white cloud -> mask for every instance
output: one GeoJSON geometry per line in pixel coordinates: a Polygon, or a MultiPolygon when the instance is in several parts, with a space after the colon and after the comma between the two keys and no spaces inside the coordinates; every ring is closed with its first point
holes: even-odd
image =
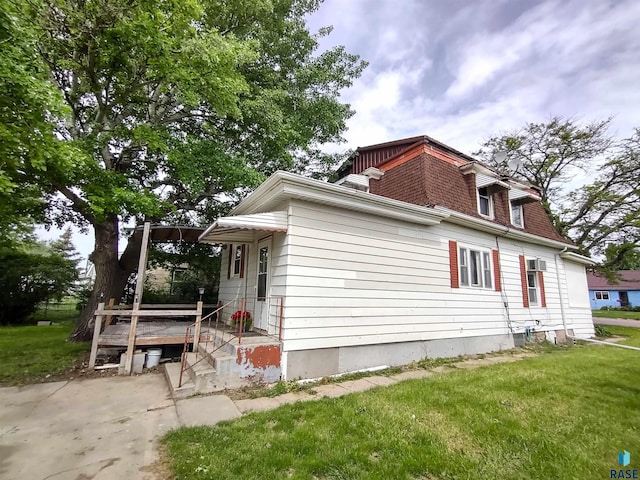
{"type": "Polygon", "coordinates": [[[348,2],[330,0],[320,9],[326,20],[336,5],[349,4],[347,11],[341,9],[334,40],[371,61],[370,70],[344,95],[358,113],[348,122],[347,140],[349,148],[420,134],[428,134],[464,151],[471,152],[487,137],[501,131],[520,127],[529,121],[543,121],[551,116],[576,117],[585,121],[598,120],[613,116],[615,133],[626,137],[638,123],[635,107],[640,99],[640,90],[635,85],[640,72],[637,53],[640,49],[640,36],[635,32],[640,20],[640,3],[631,1],[545,1],[536,3],[488,2],[464,3],[460,9],[454,1],[446,9],[441,2],[404,1],[348,2]],[[341,32],[340,25],[352,28],[341,32]]]}

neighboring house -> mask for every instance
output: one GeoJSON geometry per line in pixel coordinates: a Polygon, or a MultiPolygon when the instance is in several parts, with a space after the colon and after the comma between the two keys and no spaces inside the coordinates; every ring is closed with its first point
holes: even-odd
{"type": "Polygon", "coordinates": [[[182,265],[170,268],[158,267],[150,267],[145,273],[146,275],[145,286],[151,288],[156,291],[171,294],[175,293],[176,288],[180,283],[184,281],[184,276],[188,270],[188,264],[180,264],[182,265]]]}
{"type": "Polygon", "coordinates": [[[588,283],[590,300],[592,309],[599,309],[603,307],[625,307],[640,306],[640,270],[629,270],[627,271],[618,271],[617,273],[619,280],[616,282],[611,282],[605,277],[597,275],[593,273],[588,273],[587,278],[588,283]]]}
{"type": "MultiPolygon", "coordinates": [[[[535,189],[493,171],[477,161],[429,137],[423,136],[358,149],[352,159],[339,170],[340,180],[333,184],[277,171],[232,211],[230,216],[217,219],[201,236],[199,240],[223,245],[219,298],[223,303],[242,297],[258,331],[281,338],[278,366],[284,379],[309,378],[385,365],[398,365],[428,357],[447,357],[513,348],[535,332],[563,341],[565,331],[583,339],[594,335],[585,270],[591,260],[571,252],[575,247],[553,229],[535,189]]],[[[234,312],[227,308],[225,318],[234,312]]]]}

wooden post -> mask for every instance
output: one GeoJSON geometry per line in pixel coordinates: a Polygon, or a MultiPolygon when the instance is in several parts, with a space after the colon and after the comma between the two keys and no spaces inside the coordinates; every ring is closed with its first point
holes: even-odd
{"type": "MultiPolygon", "coordinates": [[[[95,368],[95,365],[97,353],[98,342],[101,329],[103,315],[96,315],[94,322],[95,323],[90,356],[89,363],[89,368],[91,369],[95,368]]],[[[99,311],[104,309],[104,301],[98,304],[97,310],[99,311]]]]}
{"type": "Polygon", "coordinates": [[[131,322],[125,361],[124,375],[130,375],[132,370],[133,358],[135,346],[135,342],[138,320],[138,315],[135,313],[140,309],[140,305],[142,298],[145,278],[150,228],[150,222],[145,222],[143,231],[143,235],[139,260],[136,287],[134,295],[133,314],[131,318],[131,322]]]}
{"type": "MultiPolygon", "coordinates": [[[[114,308],[115,302],[115,298],[111,297],[109,300],[108,306],[108,310],[113,310],[114,308]]],[[[112,314],[107,314],[105,320],[105,328],[111,324],[112,318],[112,314]]]]}
{"type": "Polygon", "coordinates": [[[201,330],[201,322],[203,305],[203,301],[197,301],[197,312],[195,324],[194,335],[193,348],[193,352],[198,352],[198,345],[200,340],[201,330]]]}

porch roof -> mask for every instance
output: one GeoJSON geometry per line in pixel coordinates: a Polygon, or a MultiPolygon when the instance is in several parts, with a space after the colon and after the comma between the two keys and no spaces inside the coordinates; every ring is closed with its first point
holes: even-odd
{"type": "Polygon", "coordinates": [[[254,238],[254,231],[265,231],[286,232],[288,227],[287,211],[274,211],[261,213],[223,217],[218,218],[215,222],[200,235],[199,241],[207,243],[221,244],[232,243],[242,243],[253,242],[254,238]]]}

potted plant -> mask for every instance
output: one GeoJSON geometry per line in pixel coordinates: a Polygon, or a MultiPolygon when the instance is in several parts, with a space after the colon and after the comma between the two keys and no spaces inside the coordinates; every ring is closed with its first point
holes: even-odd
{"type": "Polygon", "coordinates": [[[234,314],[231,315],[232,326],[236,327],[237,331],[241,331],[240,330],[242,324],[242,331],[248,331],[251,327],[253,321],[250,312],[241,310],[237,310],[234,314]]]}

